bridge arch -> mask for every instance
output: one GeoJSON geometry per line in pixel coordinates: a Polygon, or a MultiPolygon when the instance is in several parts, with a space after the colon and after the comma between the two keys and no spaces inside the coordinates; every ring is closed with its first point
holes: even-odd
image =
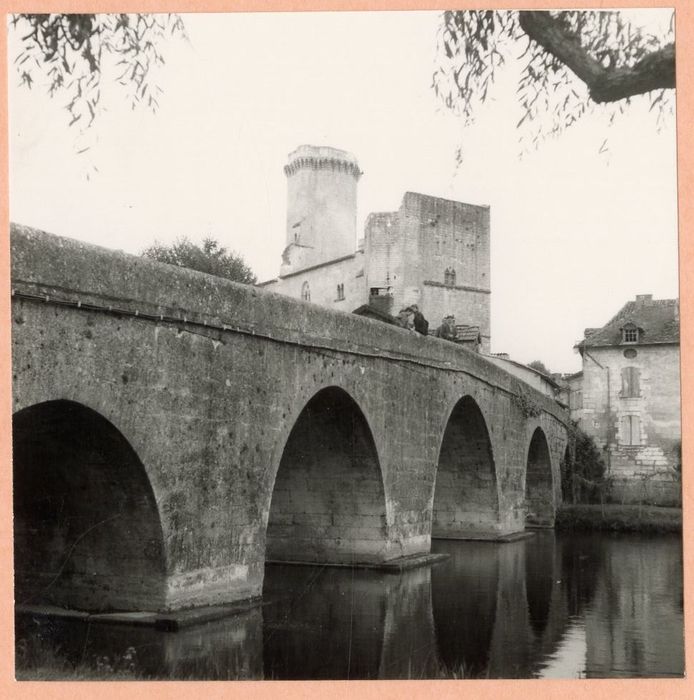
{"type": "Polygon", "coordinates": [[[145,468],[129,442],[113,424],[99,413],[81,403],[65,400],[50,400],[23,408],[13,415],[13,465],[15,532],[15,599],[18,604],[49,603],[65,607],[93,611],[120,610],[158,610],[165,606],[165,567],[164,541],[158,508],[145,468]]]}
{"type": "Polygon", "coordinates": [[[434,488],[432,519],[432,537],[454,537],[474,533],[492,532],[497,530],[499,521],[499,503],[496,473],[491,441],[485,418],[478,404],[472,396],[466,394],[456,402],[448,416],[439,448],[434,488]]]}
{"type": "Polygon", "coordinates": [[[527,453],[525,487],[526,527],[553,527],[555,518],[555,498],[553,472],[550,451],[546,435],[541,427],[537,427],[532,434],[527,453]]]}
{"type": "Polygon", "coordinates": [[[316,392],[304,405],[294,420],[277,461],[267,524],[266,541],[266,559],[277,561],[302,561],[339,563],[380,561],[387,557],[387,511],[381,462],[370,425],[361,407],[345,389],[331,385],[316,392]]]}

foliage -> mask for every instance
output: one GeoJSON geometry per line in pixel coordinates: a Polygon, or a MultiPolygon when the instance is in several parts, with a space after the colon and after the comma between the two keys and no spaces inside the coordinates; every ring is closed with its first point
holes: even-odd
{"type": "Polygon", "coordinates": [[[161,262],[188,268],[234,281],[253,285],[258,279],[240,255],[230,252],[217,241],[209,237],[204,238],[200,246],[184,237],[169,245],[162,244],[156,241],[142,252],[142,256],[161,262]]]}
{"type": "Polygon", "coordinates": [[[547,376],[551,376],[551,371],[547,368],[543,362],[539,360],[535,360],[527,364],[529,365],[527,366],[547,376]]]}
{"type": "Polygon", "coordinates": [[[677,508],[641,505],[625,505],[611,504],[591,505],[581,504],[579,505],[564,505],[558,510],[555,525],[557,529],[597,531],[634,532],[649,533],[682,533],[682,508],[677,508]]]}
{"type": "Polygon", "coordinates": [[[681,440],[677,440],[672,446],[669,452],[669,457],[674,466],[675,471],[679,474],[681,479],[682,463],[682,445],[681,440]]]}
{"type": "Polygon", "coordinates": [[[609,485],[606,479],[606,467],[603,457],[592,438],[580,428],[576,421],[572,421],[569,427],[569,443],[567,451],[567,458],[561,462],[561,480],[563,501],[570,503],[588,503],[603,502],[609,489],[609,485]]]}
{"type": "Polygon", "coordinates": [[[133,680],[141,675],[138,671],[138,661],[135,648],[130,646],[119,656],[110,657],[102,656],[83,657],[76,664],[70,661],[59,644],[38,634],[27,637],[17,639],[15,648],[16,676],[18,680],[75,681],[80,680],[133,680]]]}
{"type": "Polygon", "coordinates": [[[167,36],[185,37],[185,29],[179,15],[135,14],[13,14],[9,23],[20,36],[20,50],[14,61],[22,84],[29,88],[39,82],[46,83],[50,97],[63,97],[67,99],[66,107],[70,118],[69,124],[84,131],[94,123],[98,113],[101,97],[102,78],[106,77],[124,88],[132,108],[142,104],[153,111],[157,109],[161,89],[152,82],[152,69],[165,64],[160,45],[167,36]]]}
{"type": "Polygon", "coordinates": [[[661,35],[648,33],[634,25],[623,11],[574,11],[543,12],[520,11],[448,11],[443,13],[438,39],[438,65],[433,77],[433,88],[446,107],[461,115],[465,125],[472,124],[478,106],[487,99],[500,71],[512,59],[521,63],[517,94],[521,109],[521,141],[536,144],[544,136],[558,134],[600,104],[605,104],[611,121],[629,105],[632,97],[647,92],[660,124],[664,116],[674,112],[674,100],[670,91],[674,86],[674,12],[669,30],[661,35]]]}
{"type": "Polygon", "coordinates": [[[513,400],[519,408],[525,418],[530,418],[539,416],[542,412],[542,409],[540,405],[531,395],[526,389],[524,385],[520,384],[518,393],[513,395],[513,400]]]}

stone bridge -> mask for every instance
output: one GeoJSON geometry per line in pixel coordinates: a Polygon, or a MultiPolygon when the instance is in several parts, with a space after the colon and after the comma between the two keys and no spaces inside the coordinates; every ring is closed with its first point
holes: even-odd
{"type": "Polygon", "coordinates": [[[262,595],[265,560],[397,567],[429,552],[432,538],[503,538],[523,531],[527,525],[551,526],[560,496],[559,465],[567,447],[567,414],[559,405],[471,351],[448,342],[206,275],[13,225],[11,233],[12,275],[13,417],[16,599],[18,604],[50,603],[88,611],[167,611],[246,600],[262,595]]]}

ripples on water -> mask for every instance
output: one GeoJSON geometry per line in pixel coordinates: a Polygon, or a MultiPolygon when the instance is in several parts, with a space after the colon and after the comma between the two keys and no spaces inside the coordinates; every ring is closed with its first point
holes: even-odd
{"type": "Polygon", "coordinates": [[[513,543],[434,541],[433,550],[451,555],[444,563],[397,574],[323,567],[267,566],[263,606],[236,616],[172,633],[143,628],[21,618],[17,620],[18,668],[34,665],[36,677],[42,676],[39,649],[71,666],[132,671],[139,677],[206,679],[311,679],[430,678],[453,673],[458,677],[509,678],[555,677],[560,678],[682,676],[684,665],[682,543],[678,536],[584,535],[538,531],[533,538],[513,543]]]}

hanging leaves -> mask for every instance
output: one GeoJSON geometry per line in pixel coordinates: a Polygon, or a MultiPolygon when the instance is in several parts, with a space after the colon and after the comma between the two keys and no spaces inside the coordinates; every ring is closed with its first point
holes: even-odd
{"type": "MultiPolygon", "coordinates": [[[[488,97],[500,68],[510,59],[522,62],[516,94],[522,114],[516,125],[520,132],[519,137],[524,150],[530,145],[535,146],[544,138],[557,135],[596,108],[586,84],[544,46],[528,37],[522,28],[518,11],[448,11],[443,13],[438,35],[439,59],[433,78],[433,89],[445,106],[462,116],[464,125],[471,125],[479,107],[488,97]]],[[[621,11],[547,11],[553,30],[559,32],[581,52],[611,74],[634,69],[673,41],[674,29],[672,22],[662,35],[650,34],[632,25],[621,11]]],[[[658,89],[647,93],[659,129],[665,117],[674,112],[674,102],[671,89],[658,89]]],[[[629,105],[629,98],[601,107],[612,120],[629,105]]]]}
{"type": "Polygon", "coordinates": [[[65,96],[69,126],[77,127],[83,132],[93,125],[99,113],[101,97],[101,81],[105,79],[114,81],[126,89],[127,98],[133,108],[144,101],[146,107],[153,111],[159,106],[155,96],[161,91],[152,81],[153,69],[164,64],[161,46],[169,36],[186,37],[182,20],[178,15],[112,14],[13,14],[9,25],[20,34],[21,49],[14,60],[22,84],[31,89],[35,84],[45,84],[50,97],[65,96]]]}

